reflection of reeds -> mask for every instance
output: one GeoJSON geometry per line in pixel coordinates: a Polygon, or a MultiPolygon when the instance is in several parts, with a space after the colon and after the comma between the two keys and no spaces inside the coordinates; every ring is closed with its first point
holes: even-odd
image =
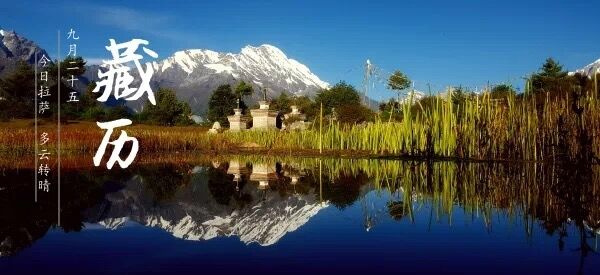
{"type": "MultiPolygon", "coordinates": [[[[321,162],[323,169],[320,175],[334,183],[340,176],[351,175],[366,175],[377,190],[385,190],[402,195],[399,203],[389,204],[394,206],[395,215],[406,216],[414,216],[412,212],[415,207],[426,202],[431,203],[433,216],[437,220],[446,219],[448,223],[452,223],[453,212],[459,207],[464,213],[473,217],[481,217],[489,229],[493,223],[492,216],[503,214],[513,222],[520,217],[527,233],[531,232],[533,224],[541,221],[546,230],[555,230],[558,226],[580,215],[591,228],[600,228],[600,167],[594,166],[589,177],[591,181],[583,183],[570,182],[561,178],[555,165],[536,163],[507,164],[436,162],[387,161],[368,159],[344,159],[282,158],[276,159],[292,167],[299,167],[318,172],[321,162]],[[402,209],[403,213],[397,213],[398,209],[402,209]]],[[[261,156],[238,156],[237,161],[252,163],[262,163],[272,158],[261,156]]]]}
{"type": "MultiPolygon", "coordinates": [[[[567,223],[584,224],[593,230],[600,228],[600,166],[593,166],[587,170],[580,169],[576,173],[586,173],[578,180],[574,180],[571,173],[555,163],[550,164],[535,162],[516,163],[468,163],[363,159],[353,159],[277,157],[246,155],[208,157],[198,154],[181,154],[172,155],[142,155],[129,170],[116,170],[107,174],[102,167],[95,170],[98,175],[112,175],[125,171],[154,179],[160,178],[165,181],[164,187],[170,190],[187,184],[194,175],[192,171],[195,165],[212,166],[209,161],[214,161],[222,172],[217,174],[220,184],[236,184],[231,180],[233,176],[225,176],[228,167],[227,162],[233,159],[245,168],[257,164],[271,163],[276,172],[275,163],[280,163],[281,170],[302,177],[295,186],[281,171],[276,183],[270,185],[270,190],[279,192],[283,195],[295,193],[313,194],[321,199],[339,207],[345,207],[357,201],[373,186],[377,194],[390,193],[390,201],[386,204],[391,218],[415,222],[415,217],[430,215],[430,221],[452,224],[460,210],[465,217],[472,217],[473,222],[483,221],[487,229],[492,229],[499,216],[523,226],[526,234],[531,235],[536,225],[540,225],[550,233],[561,230],[567,223]],[[164,174],[151,172],[164,165],[170,169],[177,169],[177,180],[171,180],[173,172],[164,174]],[[422,208],[423,204],[431,207],[422,208]]],[[[91,156],[83,159],[67,155],[62,161],[66,176],[69,172],[84,173],[89,171],[91,156]]],[[[12,163],[9,167],[31,169],[32,163],[31,158],[12,163]]],[[[0,159],[0,168],[9,161],[0,159]]],[[[32,175],[34,171],[19,174],[32,175]]],[[[251,169],[243,173],[251,173],[251,169]]]]}

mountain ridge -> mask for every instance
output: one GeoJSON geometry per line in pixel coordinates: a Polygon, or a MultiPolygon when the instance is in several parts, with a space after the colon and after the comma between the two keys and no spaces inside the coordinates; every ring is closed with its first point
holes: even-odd
{"type": "Polygon", "coordinates": [[[30,40],[25,37],[18,34],[14,31],[11,31],[4,29],[0,25],[0,76],[2,76],[14,69],[19,61],[23,61],[30,65],[34,65],[37,56],[38,61],[44,54],[49,59],[51,59],[48,53],[42,48],[37,45],[34,41],[30,40]]]}
{"type": "MultiPolygon", "coordinates": [[[[297,96],[306,95],[311,96],[321,89],[329,87],[329,83],[322,80],[305,65],[295,59],[288,57],[281,49],[269,44],[263,44],[259,46],[247,45],[241,49],[239,53],[219,52],[208,49],[189,49],[176,52],[166,58],[150,62],[155,72],[151,81],[151,85],[154,91],[161,87],[174,89],[179,99],[188,103],[195,114],[202,114],[207,110],[208,100],[212,91],[221,85],[228,84],[233,86],[243,80],[254,87],[255,93],[248,101],[254,102],[263,98],[262,89],[266,89],[268,97],[272,99],[284,92],[297,96]]],[[[35,64],[35,59],[45,55],[51,59],[47,52],[31,40],[13,31],[9,31],[0,27],[0,77],[12,71],[20,61],[24,61],[31,65],[35,64]]],[[[87,85],[93,81],[99,81],[98,72],[102,67],[98,65],[88,65],[85,73],[81,76],[76,84],[76,89],[81,92],[85,92],[87,85]]],[[[140,100],[127,102],[128,106],[134,111],[140,111],[145,102],[140,100]]],[[[131,74],[137,79],[134,70],[131,74]]]]}
{"type": "Polygon", "coordinates": [[[586,76],[591,77],[593,77],[594,73],[600,73],[600,59],[597,59],[597,60],[585,66],[584,67],[573,72],[570,72],[570,74],[579,73],[586,76]]]}
{"type": "MultiPolygon", "coordinates": [[[[226,84],[234,86],[242,80],[254,87],[255,94],[248,101],[255,102],[263,98],[262,89],[266,89],[268,98],[272,99],[284,92],[296,96],[314,96],[318,90],[330,87],[329,83],[323,81],[305,65],[294,59],[290,58],[278,48],[269,44],[263,44],[259,46],[247,45],[241,49],[239,53],[219,52],[207,49],[190,49],[178,51],[166,58],[151,62],[154,73],[150,84],[155,92],[159,87],[173,89],[180,100],[187,102],[195,114],[202,114],[207,110],[207,106],[210,95],[218,86],[226,84]]],[[[90,65],[83,76],[83,82],[87,83],[99,80],[97,76],[101,65],[90,65]]],[[[128,106],[136,112],[142,110],[144,102],[127,102],[128,106]]]]}

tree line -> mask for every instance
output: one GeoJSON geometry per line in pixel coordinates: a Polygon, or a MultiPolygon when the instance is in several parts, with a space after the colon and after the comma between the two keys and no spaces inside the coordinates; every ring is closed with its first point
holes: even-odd
{"type": "MultiPolygon", "coordinates": [[[[37,100],[50,102],[50,109],[42,114],[38,113],[39,119],[51,120],[56,119],[59,84],[61,91],[61,102],[65,103],[69,100],[70,92],[77,92],[79,101],[61,105],[61,117],[62,121],[75,120],[103,121],[128,118],[140,123],[163,125],[169,126],[178,125],[189,125],[194,123],[191,119],[192,111],[186,102],[178,100],[173,89],[160,88],[155,93],[157,104],[153,105],[146,101],[141,112],[134,112],[127,106],[125,101],[119,99],[107,105],[96,100],[102,93],[93,93],[96,84],[93,82],[88,85],[85,92],[80,93],[66,83],[66,79],[57,80],[58,68],[58,60],[48,64],[48,86],[51,96],[37,100]]],[[[14,71],[0,80],[0,120],[5,121],[13,119],[30,119],[35,117],[35,111],[35,72],[31,65],[24,62],[19,62],[14,71]]],[[[86,61],[79,57],[68,57],[61,62],[61,76],[72,75],[79,77],[84,74],[86,61]],[[80,70],[75,71],[71,70],[65,71],[69,67],[73,67],[73,61],[80,70]]]]}
{"type": "MultiPolygon", "coordinates": [[[[342,81],[328,88],[320,89],[313,98],[306,96],[296,96],[287,91],[283,91],[276,97],[271,99],[271,109],[276,110],[283,114],[291,111],[290,106],[297,105],[310,122],[318,118],[322,105],[324,118],[328,121],[337,121],[343,124],[354,124],[372,121],[377,118],[390,121],[402,121],[401,105],[410,97],[410,78],[398,69],[388,77],[387,88],[397,94],[389,100],[380,104],[377,113],[363,104],[360,93],[354,86],[342,81]]],[[[61,115],[67,120],[111,120],[121,118],[129,118],[139,123],[163,125],[193,125],[191,108],[186,102],[178,100],[174,91],[166,88],[159,88],[155,95],[157,99],[157,106],[146,102],[140,112],[134,112],[122,101],[113,102],[110,106],[96,101],[99,94],[91,93],[96,83],[90,83],[85,92],[80,94],[79,102],[62,105],[61,115]]],[[[494,100],[501,101],[510,96],[514,96],[519,100],[533,97],[539,102],[570,96],[574,90],[581,95],[593,91],[597,93],[597,84],[596,75],[590,77],[578,73],[571,75],[554,59],[548,58],[538,71],[528,78],[524,92],[517,92],[515,88],[508,84],[495,85],[486,90],[494,100]]],[[[21,61],[12,73],[0,80],[0,120],[34,117],[34,100],[33,96],[35,73],[31,65],[21,61]]],[[[249,99],[255,92],[253,86],[241,80],[234,86],[228,84],[217,87],[211,94],[205,116],[207,123],[219,122],[223,127],[228,125],[227,116],[233,114],[233,109],[238,107],[248,116],[248,109],[257,105],[249,106],[249,99]]],[[[72,89],[63,80],[57,81],[58,60],[48,66],[51,97],[46,100],[56,103],[59,84],[62,92],[62,102],[66,102],[72,89]]],[[[460,105],[467,99],[481,96],[470,90],[460,86],[449,89],[453,103],[460,105]]],[[[86,61],[79,57],[69,57],[61,62],[61,75],[67,75],[66,69],[71,62],[75,62],[81,70],[67,72],[77,77],[84,74],[86,61]]],[[[411,102],[414,113],[433,108],[435,100],[439,95],[430,95],[411,102]]],[[[57,104],[52,104],[52,109],[45,114],[39,116],[44,119],[52,119],[57,104]]]]}
{"type": "MultiPolygon", "coordinates": [[[[362,104],[360,93],[355,87],[345,82],[341,81],[331,87],[317,91],[314,98],[307,96],[297,96],[287,91],[282,91],[277,97],[270,99],[270,109],[279,111],[280,115],[291,112],[291,106],[295,105],[305,114],[308,121],[316,120],[320,114],[321,105],[323,109],[323,113],[329,120],[333,119],[347,124],[354,123],[360,123],[372,120],[375,114],[374,112],[362,104]]],[[[250,106],[244,101],[254,93],[254,88],[243,81],[241,81],[234,87],[228,84],[221,85],[214,90],[209,99],[207,115],[208,123],[219,122],[221,126],[228,126],[227,116],[233,115],[233,109],[238,107],[238,101],[244,115],[249,115],[248,108],[258,108],[258,103],[250,106]]]]}

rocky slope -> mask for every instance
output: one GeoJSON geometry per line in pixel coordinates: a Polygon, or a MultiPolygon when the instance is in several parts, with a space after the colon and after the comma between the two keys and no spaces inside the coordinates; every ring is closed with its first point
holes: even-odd
{"type": "Polygon", "coordinates": [[[35,62],[36,54],[39,60],[44,54],[50,59],[50,57],[47,52],[32,41],[12,31],[5,30],[0,27],[0,76],[2,76],[14,69],[17,62],[22,61],[33,65],[35,62]]]}
{"type": "MultiPolygon", "coordinates": [[[[207,109],[208,99],[212,91],[222,84],[228,84],[235,85],[241,80],[253,85],[255,92],[253,99],[258,101],[262,96],[262,88],[266,88],[268,97],[273,98],[285,91],[295,95],[312,95],[321,88],[325,88],[330,85],[318,78],[308,67],[293,59],[289,58],[279,48],[265,44],[257,47],[249,46],[242,48],[240,53],[227,53],[217,52],[205,49],[193,49],[177,52],[165,59],[153,62],[154,74],[152,80],[152,86],[156,88],[160,87],[171,88],[175,90],[179,98],[189,103],[195,113],[201,113],[207,109]]],[[[85,74],[87,79],[97,81],[98,66],[91,66],[85,74]]],[[[135,110],[139,111],[143,102],[133,103],[129,106],[135,110]]]]}

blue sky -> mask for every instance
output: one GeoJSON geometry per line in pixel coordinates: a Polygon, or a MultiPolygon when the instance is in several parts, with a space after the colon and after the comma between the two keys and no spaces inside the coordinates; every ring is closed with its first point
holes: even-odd
{"type": "MultiPolygon", "coordinates": [[[[10,6],[0,10],[0,27],[15,31],[35,41],[56,56],[56,30],[66,32],[73,26],[81,36],[78,45],[79,53],[88,58],[107,58],[108,54],[104,47],[110,37],[122,41],[137,38],[149,39],[151,48],[163,59],[178,50],[193,48],[206,48],[218,51],[238,52],[245,45],[273,44],[283,50],[288,56],[305,64],[322,79],[333,84],[342,79],[356,86],[362,86],[364,62],[367,58],[387,73],[398,68],[410,76],[418,89],[425,90],[429,82],[435,91],[448,86],[462,85],[473,88],[496,83],[509,82],[518,87],[522,86],[522,77],[538,69],[545,58],[552,56],[570,69],[579,68],[600,58],[600,37],[598,33],[600,1],[572,0],[568,1],[447,1],[287,1],[102,1],[102,3],[71,1],[43,4],[27,1],[12,1],[10,6]]],[[[379,84],[373,97],[377,99],[387,98],[392,94],[379,84]]]]}

